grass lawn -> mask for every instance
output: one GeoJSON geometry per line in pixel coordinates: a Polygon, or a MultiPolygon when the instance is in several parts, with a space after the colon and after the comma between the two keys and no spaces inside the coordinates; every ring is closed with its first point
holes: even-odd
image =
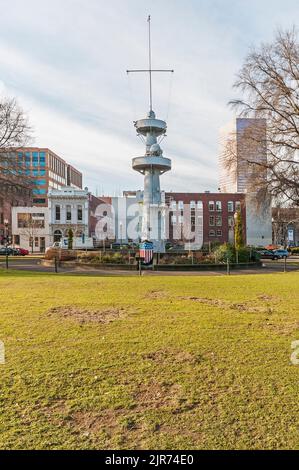
{"type": "Polygon", "coordinates": [[[193,277],[102,277],[6,272],[0,271],[0,339],[5,343],[6,363],[0,366],[1,381],[0,400],[0,449],[7,449],[228,449],[299,449],[299,365],[291,365],[291,342],[299,339],[299,273],[193,277]]]}

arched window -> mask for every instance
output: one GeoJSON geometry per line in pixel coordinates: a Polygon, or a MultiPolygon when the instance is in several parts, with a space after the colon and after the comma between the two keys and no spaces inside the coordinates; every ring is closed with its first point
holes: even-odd
{"type": "Polygon", "coordinates": [[[58,242],[60,241],[62,237],[62,233],[61,230],[55,230],[54,233],[54,242],[58,242]]]}

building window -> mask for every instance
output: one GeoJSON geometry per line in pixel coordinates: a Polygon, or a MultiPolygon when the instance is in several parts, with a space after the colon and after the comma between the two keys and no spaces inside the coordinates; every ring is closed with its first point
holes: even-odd
{"type": "Polygon", "coordinates": [[[32,152],[32,165],[35,167],[39,166],[38,156],[38,152],[32,152]]]}
{"type": "Polygon", "coordinates": [[[19,245],[20,245],[20,235],[14,235],[14,244],[19,245]]]}
{"type": "Polygon", "coordinates": [[[18,153],[18,166],[23,166],[23,155],[22,153],[18,153]]]}
{"type": "Polygon", "coordinates": [[[227,205],[228,209],[228,212],[234,212],[234,202],[232,201],[228,201],[227,205]]]}
{"type": "Polygon", "coordinates": [[[46,156],[45,158],[45,152],[40,152],[39,157],[40,166],[43,167],[45,167],[46,159],[45,161],[46,156]]]}
{"type": "Polygon", "coordinates": [[[25,165],[27,166],[31,166],[31,156],[30,152],[26,152],[25,155],[25,165]]]}
{"type": "Polygon", "coordinates": [[[57,205],[55,207],[55,219],[56,221],[60,221],[60,215],[61,217],[60,211],[60,207],[61,206],[57,205]]]}
{"type": "Polygon", "coordinates": [[[31,222],[33,227],[38,228],[44,228],[45,226],[45,217],[43,213],[32,213],[31,216],[31,222]]]}
{"type": "Polygon", "coordinates": [[[38,179],[37,181],[36,179],[34,183],[37,185],[43,186],[46,185],[46,180],[44,179],[38,179]]]}
{"type": "Polygon", "coordinates": [[[171,210],[175,211],[176,209],[176,201],[171,201],[170,206],[171,210]]]}
{"type": "Polygon", "coordinates": [[[222,210],[222,205],[221,201],[216,201],[216,211],[221,212],[222,210]]]}
{"type": "Polygon", "coordinates": [[[171,216],[171,221],[172,225],[175,225],[176,223],[176,216],[174,215],[171,216]]]}
{"type": "Polygon", "coordinates": [[[81,205],[78,205],[77,210],[77,219],[78,221],[82,221],[83,220],[83,216],[82,207],[81,205]]]}
{"type": "Polygon", "coordinates": [[[235,207],[236,211],[240,211],[241,209],[241,202],[240,201],[236,201],[235,203],[235,207]]]}
{"type": "Polygon", "coordinates": [[[71,210],[71,205],[67,205],[66,208],[66,219],[67,221],[71,221],[72,217],[71,210]]]}
{"type": "Polygon", "coordinates": [[[42,198],[37,198],[33,199],[33,204],[45,204],[46,200],[42,198]]]}
{"type": "Polygon", "coordinates": [[[195,209],[196,207],[196,202],[194,201],[190,201],[190,209],[195,209]]]}
{"type": "Polygon", "coordinates": [[[181,214],[178,218],[178,220],[179,224],[183,224],[184,220],[184,218],[181,214]]]}
{"type": "Polygon", "coordinates": [[[178,201],[178,210],[183,210],[184,208],[184,202],[182,201],[178,201]]]}
{"type": "Polygon", "coordinates": [[[39,247],[39,241],[38,237],[35,237],[34,241],[34,245],[35,247],[39,247]]]}
{"type": "Polygon", "coordinates": [[[215,230],[209,230],[209,235],[210,237],[214,237],[215,235],[215,230]]]}
{"type": "Polygon", "coordinates": [[[197,201],[197,207],[198,209],[202,209],[203,208],[203,204],[202,201],[198,200],[200,201],[197,201]]]}
{"type": "Polygon", "coordinates": [[[18,228],[23,228],[28,227],[30,218],[30,214],[26,213],[18,213],[17,216],[17,224],[18,228]]]}
{"type": "Polygon", "coordinates": [[[210,215],[209,218],[209,224],[210,226],[214,226],[215,224],[215,217],[212,215],[210,215]]]}
{"type": "Polygon", "coordinates": [[[221,229],[217,229],[216,231],[216,235],[218,236],[222,236],[222,230],[221,229]]]}
{"type": "Polygon", "coordinates": [[[45,195],[46,193],[46,189],[33,189],[32,193],[34,194],[32,195],[45,195]]]}
{"type": "Polygon", "coordinates": [[[222,226],[222,217],[221,215],[217,215],[216,218],[216,226],[222,226]]]}
{"type": "Polygon", "coordinates": [[[214,201],[209,201],[209,211],[214,211],[214,201]]]}

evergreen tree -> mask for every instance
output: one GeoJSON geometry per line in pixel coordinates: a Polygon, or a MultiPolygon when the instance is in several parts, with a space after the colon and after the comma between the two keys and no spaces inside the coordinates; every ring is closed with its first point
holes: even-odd
{"type": "Polygon", "coordinates": [[[70,249],[70,251],[73,247],[73,230],[70,228],[68,232],[68,249],[70,249]]]}
{"type": "Polygon", "coordinates": [[[235,226],[234,233],[235,245],[235,249],[238,250],[244,246],[243,233],[243,226],[242,222],[241,211],[237,211],[235,215],[235,226]]]}

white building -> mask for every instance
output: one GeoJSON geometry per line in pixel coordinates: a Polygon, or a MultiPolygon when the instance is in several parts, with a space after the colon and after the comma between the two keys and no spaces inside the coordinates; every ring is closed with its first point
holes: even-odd
{"type": "Polygon", "coordinates": [[[87,189],[82,190],[70,187],[63,187],[59,190],[55,189],[50,190],[48,194],[49,222],[50,243],[52,244],[55,241],[60,241],[61,238],[69,236],[68,235],[69,228],[73,230],[74,237],[80,237],[84,234],[87,238],[89,234],[89,193],[87,189]]]}
{"type": "Polygon", "coordinates": [[[50,244],[49,223],[49,212],[47,207],[29,207],[12,207],[12,240],[13,246],[27,249],[31,252],[44,252],[46,247],[50,244]]]}
{"type": "MultiPolygon", "coordinates": [[[[219,158],[219,187],[221,192],[228,193],[240,193],[253,192],[253,186],[254,178],[253,171],[256,171],[256,167],[248,162],[267,163],[266,138],[266,119],[238,118],[236,120],[221,129],[221,150],[219,158]]],[[[259,167],[259,177],[266,178],[266,171],[259,167]]]]}

